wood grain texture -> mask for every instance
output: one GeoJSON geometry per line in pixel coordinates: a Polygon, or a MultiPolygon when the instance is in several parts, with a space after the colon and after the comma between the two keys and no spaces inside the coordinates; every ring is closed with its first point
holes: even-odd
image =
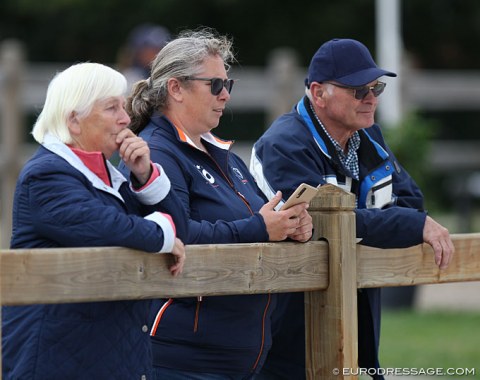
{"type": "MultiPolygon", "coordinates": [[[[326,185],[321,187],[317,197],[311,202],[309,210],[312,216],[315,232],[313,240],[327,239],[329,247],[329,287],[324,291],[313,291],[305,293],[305,307],[306,371],[307,379],[344,379],[343,375],[336,373],[334,369],[351,368],[356,368],[358,364],[357,321],[355,221],[354,206],[355,196],[331,185],[326,185]]],[[[355,380],[356,376],[351,376],[349,380],[355,380]]]]}
{"type": "Polygon", "coordinates": [[[172,277],[167,269],[172,256],[168,254],[157,255],[118,247],[102,248],[74,248],[3,250],[1,271],[2,303],[6,305],[40,303],[53,303],[131,299],[261,293],[323,289],[327,288],[328,258],[326,242],[292,243],[275,243],[224,245],[191,245],[186,247],[187,258],[183,273],[177,277],[172,277]]]}
{"type": "Polygon", "coordinates": [[[448,268],[444,270],[440,270],[434,261],[433,250],[427,243],[404,249],[379,249],[365,246],[357,245],[357,286],[361,288],[417,285],[424,284],[435,284],[453,282],[480,281],[480,233],[451,235],[455,248],[455,252],[448,268]]]}

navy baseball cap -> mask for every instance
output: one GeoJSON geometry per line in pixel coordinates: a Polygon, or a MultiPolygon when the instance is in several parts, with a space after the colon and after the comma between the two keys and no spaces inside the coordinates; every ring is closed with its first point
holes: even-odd
{"type": "Polygon", "coordinates": [[[374,61],[367,47],[358,41],[351,39],[332,39],[321,46],[314,55],[309,66],[308,72],[308,76],[305,80],[305,85],[308,86],[313,82],[334,81],[344,85],[355,87],[365,85],[382,76],[396,77],[397,74],[379,68],[374,61]]]}

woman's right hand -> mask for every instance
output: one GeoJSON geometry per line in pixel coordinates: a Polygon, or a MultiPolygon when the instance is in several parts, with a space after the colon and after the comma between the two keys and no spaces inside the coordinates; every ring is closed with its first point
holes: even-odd
{"type": "Polygon", "coordinates": [[[171,254],[174,256],[175,263],[170,266],[169,269],[172,275],[176,276],[182,273],[184,264],[185,262],[186,255],[185,254],[185,247],[183,243],[180,239],[176,238],[175,237],[175,241],[173,249],[171,254]]]}
{"type": "Polygon", "coordinates": [[[308,207],[308,203],[301,203],[291,207],[286,210],[278,211],[274,209],[282,199],[282,194],[279,190],[274,197],[262,207],[259,211],[263,218],[266,226],[269,237],[269,241],[281,241],[286,239],[289,235],[294,236],[300,226],[301,220],[300,216],[305,212],[308,207]]]}

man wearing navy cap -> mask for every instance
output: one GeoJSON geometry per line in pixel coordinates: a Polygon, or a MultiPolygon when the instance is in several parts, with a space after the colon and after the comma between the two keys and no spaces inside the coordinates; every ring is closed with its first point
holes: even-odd
{"type": "MultiPolygon", "coordinates": [[[[433,247],[436,263],[442,270],[448,266],[454,251],[448,230],[429,217],[423,209],[423,195],[414,181],[396,159],[384,140],[379,125],[373,121],[379,95],[383,93],[386,84],[378,79],[383,76],[396,77],[395,73],[377,67],[368,49],[360,42],[350,39],[333,39],[323,44],[312,58],[305,83],[307,93],[295,106],[292,111],[279,117],[255,144],[252,153],[250,169],[268,199],[280,189],[286,200],[301,182],[314,186],[330,183],[356,195],[356,232],[361,244],[382,248],[402,248],[426,242],[433,247]]],[[[284,294],[279,301],[272,348],[259,379],[305,379],[305,334],[303,293],[284,294]]],[[[358,294],[359,368],[379,368],[378,355],[380,327],[380,289],[362,289],[358,294]]],[[[373,375],[373,379],[383,379],[382,375],[373,375]]]]}

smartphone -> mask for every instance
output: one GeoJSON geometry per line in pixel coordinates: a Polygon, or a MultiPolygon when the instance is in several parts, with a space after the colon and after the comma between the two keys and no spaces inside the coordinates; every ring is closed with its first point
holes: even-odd
{"type": "Polygon", "coordinates": [[[314,198],[317,193],[320,186],[316,187],[303,183],[301,183],[294,192],[281,207],[280,210],[285,210],[297,204],[302,203],[308,203],[314,198]]]}

